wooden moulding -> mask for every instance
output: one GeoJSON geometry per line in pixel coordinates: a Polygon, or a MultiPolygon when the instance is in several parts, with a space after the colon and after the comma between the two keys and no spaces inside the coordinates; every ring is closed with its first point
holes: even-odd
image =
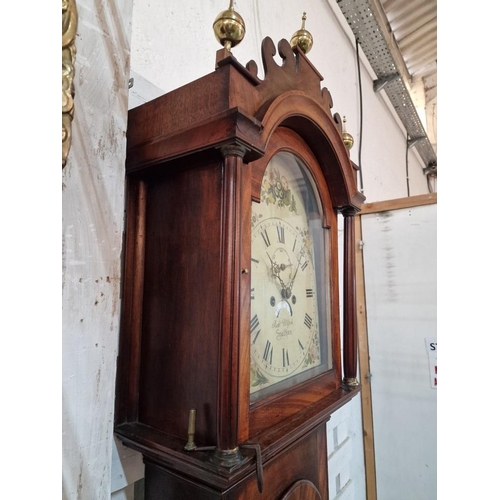
{"type": "Polygon", "coordinates": [[[367,500],[377,500],[376,487],[375,458],[373,426],[372,403],[371,390],[369,352],[367,329],[366,307],[365,292],[363,258],[362,249],[359,244],[362,240],[361,223],[361,218],[358,214],[355,218],[356,266],[356,287],[357,317],[359,348],[359,367],[361,390],[362,420],[364,440],[364,455],[365,467],[366,489],[367,500]]]}
{"type": "Polygon", "coordinates": [[[328,89],[321,87],[322,77],[300,49],[292,50],[287,40],[280,40],[278,50],[284,64],[278,65],[275,60],[276,48],[268,36],[262,43],[262,54],[265,76],[263,80],[258,79],[256,62],[250,61],[244,68],[225,48],[219,51],[215,71],[189,84],[172,91],[129,112],[127,140],[128,146],[126,165],[129,174],[163,163],[162,168],[168,168],[166,162],[209,149],[219,148],[226,144],[239,144],[246,147],[243,163],[254,161],[264,154],[269,139],[277,126],[286,126],[297,132],[307,141],[322,164],[326,165],[325,173],[336,206],[355,206],[358,210],[365,199],[356,187],[356,173],[343,142],[338,116],[336,121],[330,112],[333,102],[328,89]]]}
{"type": "MultiPolygon", "coordinates": [[[[241,452],[244,458],[243,462],[233,469],[223,468],[212,462],[210,451],[196,451],[189,453],[184,452],[185,440],[179,439],[139,423],[123,424],[116,428],[115,432],[125,445],[142,453],[146,460],[164,466],[183,477],[197,481],[222,491],[241,481],[246,477],[255,475],[256,465],[255,453],[241,447],[241,452]]],[[[307,407],[293,416],[268,430],[264,431],[251,440],[252,443],[259,443],[261,448],[262,461],[264,465],[288,449],[296,442],[306,437],[320,426],[328,421],[332,413],[348,402],[359,392],[360,388],[349,391],[341,388],[311,407],[307,407]]]]}
{"type": "Polygon", "coordinates": [[[432,193],[430,194],[418,195],[410,197],[388,200],[375,202],[365,203],[362,208],[360,215],[363,215],[391,210],[401,209],[433,204],[437,204],[437,193],[432,193]]]}
{"type": "Polygon", "coordinates": [[[188,481],[170,468],[166,468],[163,464],[149,459],[145,460],[147,482],[146,487],[146,498],[166,498],[185,499],[202,498],[208,500],[247,500],[253,498],[264,500],[272,500],[288,498],[290,500],[309,500],[321,498],[326,500],[328,496],[328,482],[326,462],[327,447],[325,427],[321,426],[301,437],[277,457],[267,462],[262,471],[262,490],[256,480],[256,469],[251,467],[247,470],[248,474],[228,489],[205,483],[204,481],[188,481]],[[316,496],[295,496],[294,493],[316,493],[316,496]],[[320,461],[316,457],[323,457],[320,461]],[[287,496],[283,497],[286,492],[287,496]]]}

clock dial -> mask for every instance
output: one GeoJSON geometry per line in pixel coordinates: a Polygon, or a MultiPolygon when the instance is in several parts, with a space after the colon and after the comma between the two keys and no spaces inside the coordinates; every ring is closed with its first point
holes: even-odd
{"type": "Polygon", "coordinates": [[[318,200],[312,183],[301,161],[290,153],[280,152],[271,159],[264,174],[261,189],[261,203],[253,203],[251,249],[252,272],[251,281],[251,311],[250,334],[251,367],[250,393],[253,401],[308,379],[325,369],[327,354],[326,330],[325,283],[324,237],[318,200]]]}
{"type": "Polygon", "coordinates": [[[269,383],[273,382],[314,365],[314,361],[305,362],[308,355],[315,350],[318,331],[317,319],[318,315],[316,286],[308,239],[304,230],[293,226],[285,220],[273,217],[263,221],[255,227],[252,236],[253,257],[252,266],[254,307],[251,322],[251,347],[252,357],[261,376],[267,378],[269,383]],[[255,302],[257,296],[259,300],[255,302]]]}

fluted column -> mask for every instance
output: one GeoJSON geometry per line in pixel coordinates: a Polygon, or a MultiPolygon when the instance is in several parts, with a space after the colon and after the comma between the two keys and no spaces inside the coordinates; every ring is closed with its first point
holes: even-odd
{"type": "Polygon", "coordinates": [[[355,387],[359,385],[357,378],[358,344],[357,331],[356,298],[355,248],[355,241],[354,218],[356,214],[356,210],[350,207],[343,211],[344,219],[344,264],[343,268],[344,274],[344,309],[343,348],[344,384],[350,387],[355,387]]]}
{"type": "Polygon", "coordinates": [[[246,149],[236,144],[222,146],[221,151],[224,158],[223,179],[223,201],[222,278],[221,315],[221,329],[219,380],[217,446],[215,452],[215,459],[223,466],[233,466],[241,460],[241,455],[237,444],[238,428],[238,396],[239,368],[238,364],[239,342],[238,330],[240,309],[239,302],[239,281],[241,277],[240,255],[241,185],[241,170],[246,149]]]}

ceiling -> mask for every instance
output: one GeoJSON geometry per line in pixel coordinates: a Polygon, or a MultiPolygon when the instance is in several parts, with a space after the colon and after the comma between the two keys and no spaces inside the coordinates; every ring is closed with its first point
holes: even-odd
{"type": "Polygon", "coordinates": [[[336,0],[377,77],[374,83],[374,91],[380,92],[383,88],[407,131],[409,147],[415,147],[425,165],[425,173],[435,176],[437,172],[437,136],[436,132],[437,112],[437,0],[336,0]]]}
{"type": "Polygon", "coordinates": [[[406,65],[409,75],[413,78],[427,78],[436,74],[437,68],[437,0],[380,0],[381,4],[387,20],[388,28],[392,33],[406,65]]]}
{"type": "Polygon", "coordinates": [[[427,129],[428,136],[435,150],[437,149],[435,127],[437,108],[437,0],[379,0],[385,16],[385,25],[388,32],[392,34],[395,42],[395,47],[399,52],[406,68],[408,81],[411,87],[411,95],[417,108],[426,108],[427,121],[424,125],[427,129]]]}

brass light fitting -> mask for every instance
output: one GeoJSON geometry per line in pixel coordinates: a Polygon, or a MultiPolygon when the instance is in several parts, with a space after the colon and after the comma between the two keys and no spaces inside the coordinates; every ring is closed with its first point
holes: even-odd
{"type": "Polygon", "coordinates": [[[306,55],[310,51],[313,45],[313,38],[310,32],[305,29],[305,22],[307,17],[304,11],[302,18],[302,25],[301,29],[297,30],[291,38],[290,43],[292,49],[298,46],[306,55]]]}
{"type": "Polygon", "coordinates": [[[343,119],[342,132],[342,136],[345,147],[349,150],[352,149],[352,148],[354,144],[354,140],[351,134],[349,134],[346,130],[346,118],[344,115],[343,119]]]}
{"type": "Polygon", "coordinates": [[[230,0],[229,8],[219,13],[213,24],[213,28],[216,38],[220,44],[224,46],[224,48],[230,52],[232,47],[234,47],[242,41],[246,32],[244,20],[234,9],[233,0],[230,0]]]}

